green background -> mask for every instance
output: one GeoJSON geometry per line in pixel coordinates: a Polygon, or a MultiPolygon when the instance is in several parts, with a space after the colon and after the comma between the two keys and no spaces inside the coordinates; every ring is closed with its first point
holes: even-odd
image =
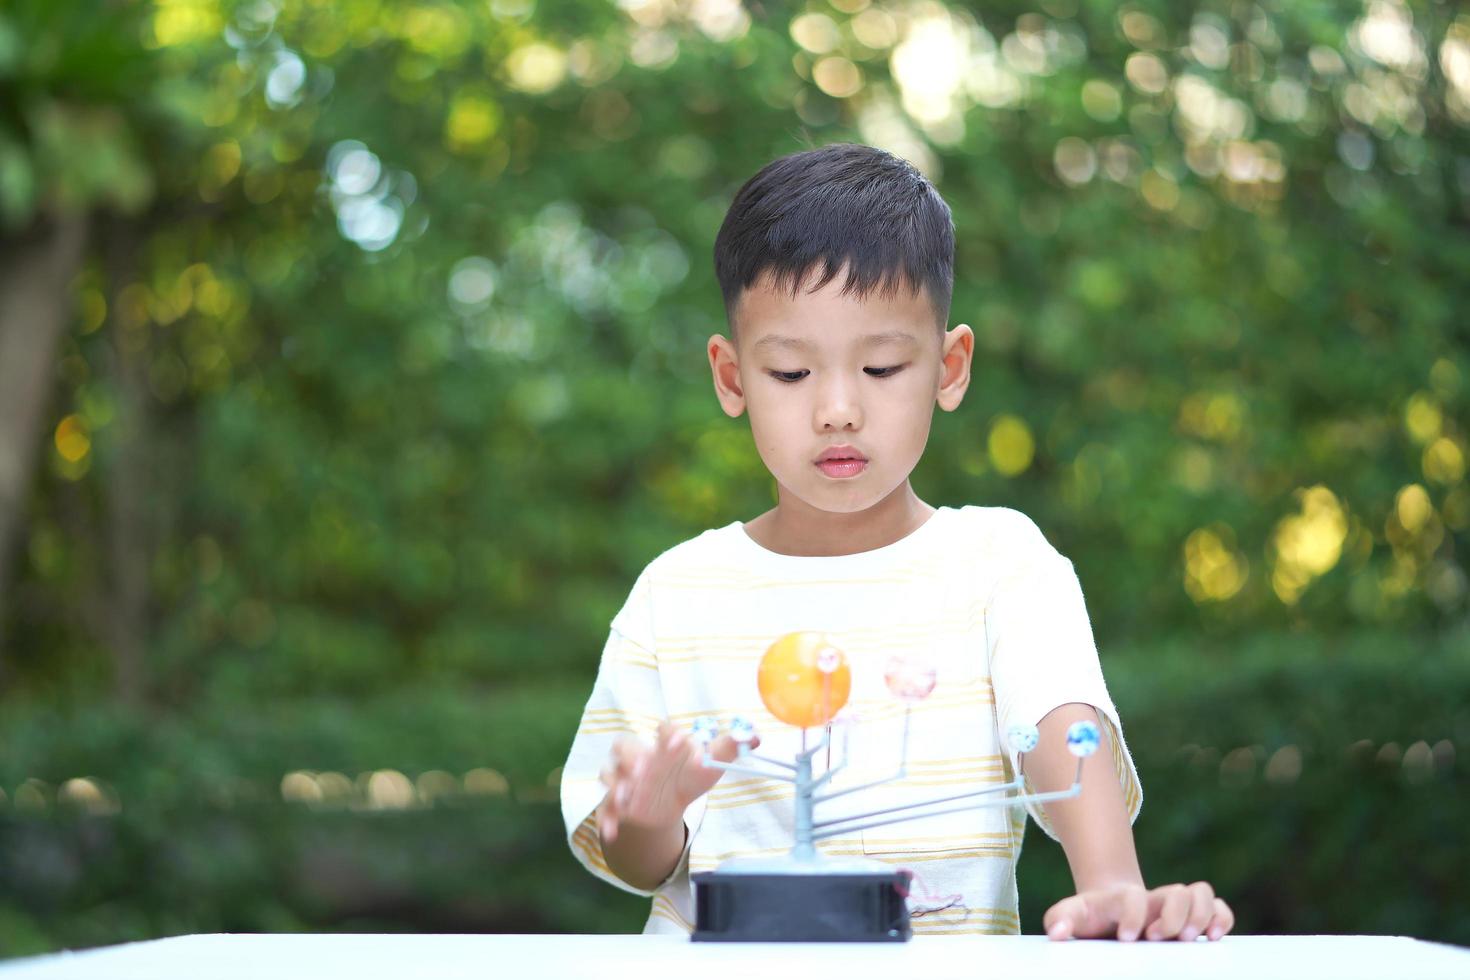
{"type": "MultiPolygon", "coordinates": [[[[1,461],[21,476],[0,520],[0,956],[205,931],[637,931],[647,902],[597,883],[564,844],[554,787],[611,619],[643,564],[681,539],[769,508],[774,491],[747,431],[714,403],[703,343],[724,327],[711,253],[735,189],[772,157],[841,139],[881,145],[923,168],[953,208],[957,238],[953,319],[976,330],[973,382],[961,410],[939,416],[913,485],[928,503],[1018,507],[1075,563],[1147,797],[1134,831],[1149,884],[1209,879],[1237,911],[1239,933],[1394,933],[1470,944],[1470,637],[1466,624],[1466,341],[1470,285],[1470,18],[1446,3],[930,3],[537,0],[11,2],[0,14],[0,294],[25,285],[28,259],[56,254],[63,286],[0,320],[0,341],[55,344],[34,425],[0,428],[1,461]]],[[[1033,830],[1019,872],[1024,932],[1071,886],[1061,851],[1033,830]]]]}

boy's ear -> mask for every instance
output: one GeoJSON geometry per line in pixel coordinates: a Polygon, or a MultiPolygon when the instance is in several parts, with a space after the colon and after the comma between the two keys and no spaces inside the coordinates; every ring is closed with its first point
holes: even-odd
{"type": "Polygon", "coordinates": [[[937,397],[938,404],[945,411],[953,411],[958,408],[969,383],[974,341],[973,333],[968,325],[961,324],[946,332],[942,340],[941,361],[941,373],[937,397]]]}
{"type": "Polygon", "coordinates": [[[738,356],[734,344],[722,335],[716,334],[710,338],[707,347],[716,394],[725,413],[732,418],[738,418],[745,410],[745,402],[739,371],[738,356]]]}

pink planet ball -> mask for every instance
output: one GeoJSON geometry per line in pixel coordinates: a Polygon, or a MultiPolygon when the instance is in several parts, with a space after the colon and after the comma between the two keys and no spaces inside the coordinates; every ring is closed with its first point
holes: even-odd
{"type": "Polygon", "coordinates": [[[890,659],[885,669],[884,677],[887,687],[898,698],[910,701],[920,701],[928,697],[936,685],[937,673],[933,664],[921,657],[898,655],[890,659]]]}

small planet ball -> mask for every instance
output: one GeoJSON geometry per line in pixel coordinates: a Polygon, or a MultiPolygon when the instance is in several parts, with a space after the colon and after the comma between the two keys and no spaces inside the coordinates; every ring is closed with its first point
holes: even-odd
{"type": "Polygon", "coordinates": [[[1025,753],[1034,750],[1039,742],[1039,731],[1036,725],[1018,724],[1010,726],[1007,732],[1007,740],[1012,749],[1019,753],[1025,753]]]}
{"type": "Polygon", "coordinates": [[[710,716],[702,716],[693,723],[693,734],[696,742],[701,745],[708,745],[717,737],[719,729],[718,721],[710,716]]]}
{"type": "Polygon", "coordinates": [[[828,723],[847,703],[851,688],[851,674],[845,653],[831,644],[823,632],[801,631],[784,635],[771,644],[760,661],[757,680],[760,696],[769,712],[782,722],[801,728],[821,727],[828,723]]]}
{"type": "Polygon", "coordinates": [[[742,717],[737,716],[732,719],[730,726],[730,734],[736,743],[745,744],[751,742],[755,736],[755,729],[753,724],[742,717]]]}
{"type": "Polygon", "coordinates": [[[885,669],[884,679],[890,691],[898,698],[913,702],[920,701],[928,697],[935,687],[937,676],[936,668],[924,658],[910,655],[897,655],[890,659],[885,669]]]}

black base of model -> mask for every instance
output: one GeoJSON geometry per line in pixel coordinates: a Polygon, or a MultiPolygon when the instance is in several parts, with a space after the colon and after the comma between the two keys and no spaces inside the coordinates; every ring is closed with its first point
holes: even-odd
{"type": "Polygon", "coordinates": [[[912,934],[906,900],[912,875],[907,871],[866,874],[753,874],[712,871],[692,875],[696,901],[696,927],[691,940],[706,942],[906,942],[912,934]]]}

